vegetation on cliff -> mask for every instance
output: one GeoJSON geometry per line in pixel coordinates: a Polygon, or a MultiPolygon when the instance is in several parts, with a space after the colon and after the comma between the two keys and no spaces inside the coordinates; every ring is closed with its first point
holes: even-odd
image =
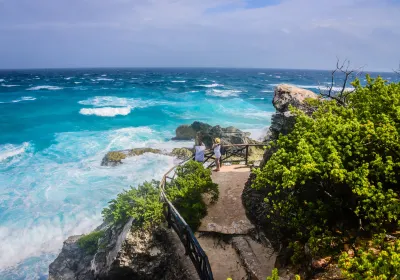
{"type": "Polygon", "coordinates": [[[309,252],[313,258],[339,254],[343,249],[347,248],[341,258],[340,265],[346,276],[352,279],[393,279],[399,276],[399,249],[396,231],[399,227],[400,205],[399,201],[400,159],[400,84],[393,83],[389,84],[381,78],[373,79],[367,76],[367,85],[363,87],[357,79],[353,84],[355,91],[337,96],[338,100],[316,100],[308,102],[314,112],[308,115],[299,110],[292,110],[296,117],[296,123],[292,132],[286,136],[282,136],[269,147],[277,150],[261,169],[255,171],[256,177],[253,183],[253,188],[266,189],[265,203],[268,210],[267,220],[275,237],[293,249],[292,259],[293,263],[301,263],[309,252]],[[382,234],[376,246],[362,240],[371,240],[374,234],[382,234]],[[377,262],[385,265],[376,266],[377,262]],[[389,241],[389,236],[395,240],[389,241]]]}
{"type": "MultiPolygon", "coordinates": [[[[190,161],[182,166],[177,167],[176,174],[176,178],[169,183],[166,189],[168,198],[172,201],[182,216],[195,231],[200,223],[200,219],[206,215],[206,207],[201,195],[208,193],[215,201],[218,197],[218,186],[211,181],[211,171],[204,168],[202,164],[194,161],[190,161]]],[[[136,188],[132,188],[119,194],[116,199],[111,200],[108,207],[104,209],[102,213],[105,220],[117,223],[125,223],[130,217],[134,218],[134,226],[141,228],[150,228],[158,225],[164,220],[163,209],[163,205],[160,201],[159,181],[145,182],[136,188]]]]}

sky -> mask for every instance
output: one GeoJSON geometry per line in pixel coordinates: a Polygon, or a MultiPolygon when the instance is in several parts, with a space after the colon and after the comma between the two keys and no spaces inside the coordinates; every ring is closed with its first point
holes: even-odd
{"type": "Polygon", "coordinates": [[[337,58],[350,60],[353,67],[363,66],[369,71],[389,71],[400,66],[400,0],[0,0],[0,68],[65,68],[88,67],[240,67],[265,68],[330,69],[335,66],[337,58]]]}

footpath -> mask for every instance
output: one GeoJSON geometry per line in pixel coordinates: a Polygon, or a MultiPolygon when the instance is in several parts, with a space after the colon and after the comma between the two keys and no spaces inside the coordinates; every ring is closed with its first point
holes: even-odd
{"type": "Polygon", "coordinates": [[[221,172],[213,172],[212,176],[212,180],[219,185],[220,196],[217,202],[213,204],[208,203],[208,215],[202,219],[201,225],[195,235],[208,257],[215,280],[225,280],[230,277],[234,280],[249,279],[265,280],[267,276],[270,276],[276,260],[276,255],[273,250],[268,244],[261,242],[262,239],[257,235],[255,228],[246,216],[241,197],[243,189],[250,175],[250,168],[243,165],[222,166],[221,172]]]}

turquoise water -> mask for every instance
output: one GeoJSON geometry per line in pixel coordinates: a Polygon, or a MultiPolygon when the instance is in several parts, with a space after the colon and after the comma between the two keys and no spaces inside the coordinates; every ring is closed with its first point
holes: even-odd
{"type": "MultiPolygon", "coordinates": [[[[175,147],[192,146],[191,142],[170,141],[177,126],[197,120],[224,126],[232,125],[252,133],[254,138],[259,138],[264,134],[274,111],[272,104],[273,91],[275,84],[288,83],[297,85],[316,91],[329,81],[330,72],[297,70],[181,69],[82,69],[78,70],[50,70],[0,71],[0,279],[47,279],[48,265],[61,249],[63,240],[70,235],[87,233],[101,223],[101,209],[124,188],[137,185],[145,180],[157,179],[174,164],[175,159],[166,156],[149,154],[129,159],[125,164],[117,167],[101,167],[100,162],[105,153],[110,150],[140,147],[155,147],[170,150],[175,147]]],[[[394,80],[398,78],[394,74],[384,73],[383,77],[394,80]]]]}

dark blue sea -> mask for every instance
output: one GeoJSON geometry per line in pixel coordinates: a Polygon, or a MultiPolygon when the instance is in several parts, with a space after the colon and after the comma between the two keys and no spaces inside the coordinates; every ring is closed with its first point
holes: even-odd
{"type": "MultiPolygon", "coordinates": [[[[173,158],[162,155],[148,154],[128,159],[123,165],[116,167],[100,167],[102,157],[110,150],[143,147],[151,147],[171,150],[175,147],[192,146],[192,142],[170,141],[177,126],[191,123],[196,120],[215,125],[233,126],[252,133],[253,138],[258,139],[265,134],[274,110],[272,103],[274,86],[281,83],[293,84],[316,92],[330,81],[330,72],[302,70],[220,69],[81,69],[77,70],[38,70],[0,71],[0,279],[47,279],[48,266],[60,251],[64,239],[71,235],[89,232],[101,223],[101,209],[122,190],[147,180],[158,179],[177,161],[173,158]]],[[[391,82],[399,78],[390,72],[380,74],[391,82]]]]}

